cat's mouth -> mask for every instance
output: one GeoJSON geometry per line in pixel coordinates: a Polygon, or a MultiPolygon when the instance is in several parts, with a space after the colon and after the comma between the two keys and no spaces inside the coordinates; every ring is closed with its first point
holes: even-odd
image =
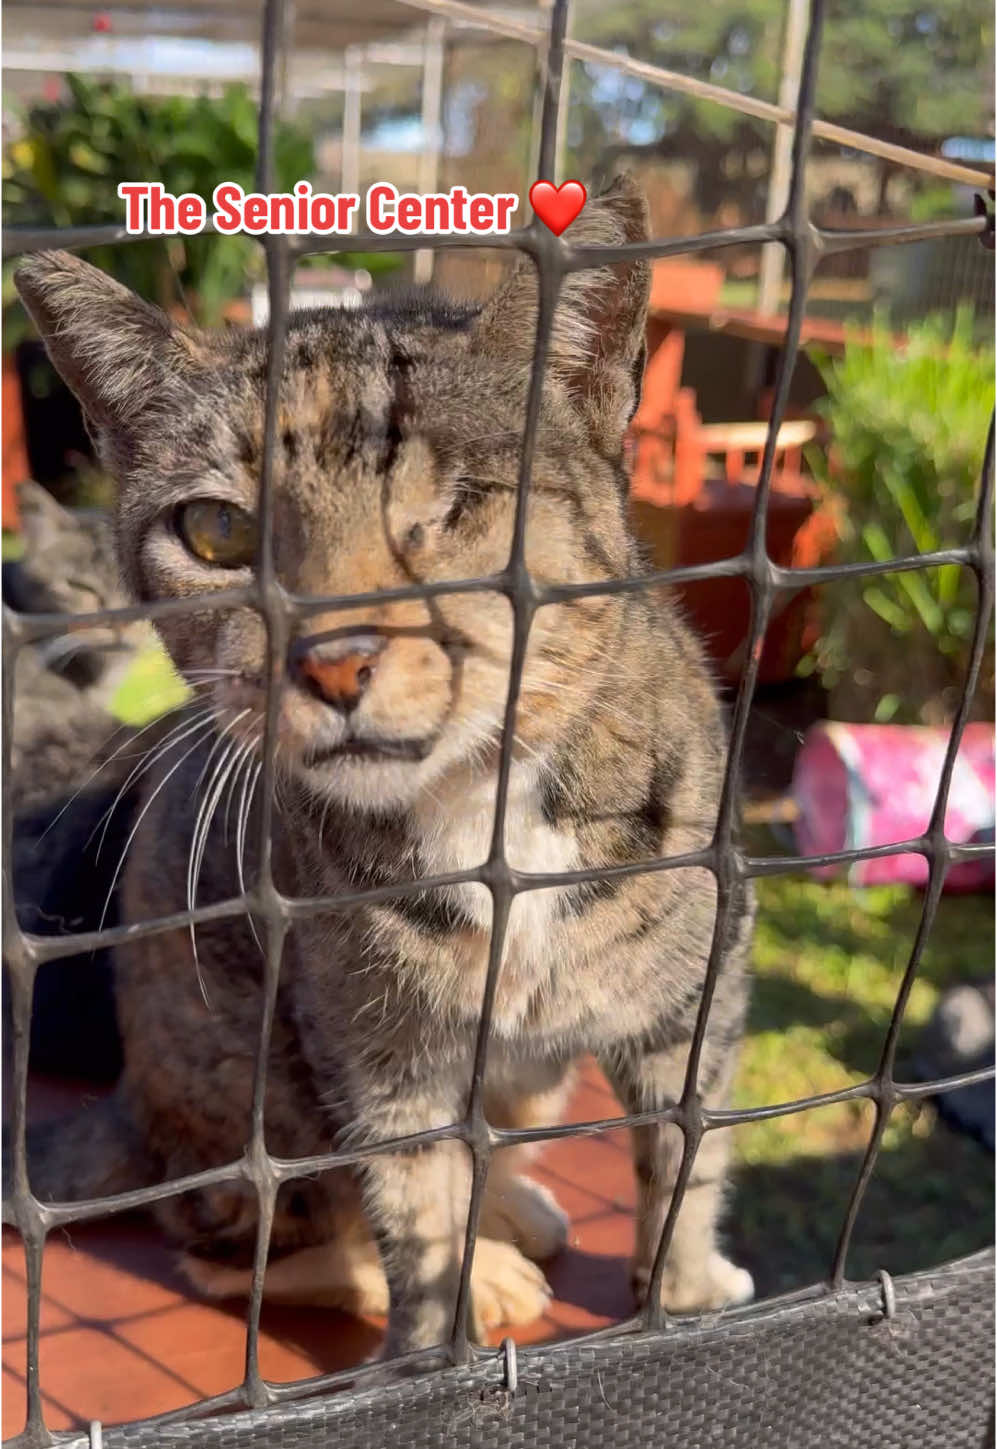
{"type": "Polygon", "coordinates": [[[434,741],[432,737],[420,738],[389,739],[350,737],[336,745],[311,749],[303,757],[302,762],[306,768],[313,768],[344,758],[371,759],[399,759],[413,761],[420,761],[426,758],[432,750],[434,741]]]}

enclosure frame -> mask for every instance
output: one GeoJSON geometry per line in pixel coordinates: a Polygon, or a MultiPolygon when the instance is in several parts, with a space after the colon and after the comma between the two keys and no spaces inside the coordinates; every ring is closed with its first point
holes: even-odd
{"type": "MultiPolygon", "coordinates": [[[[571,1440],[536,1384],[586,1369],[585,1391],[596,1404],[600,1362],[654,1364],[648,1379],[700,1343],[761,1345],[776,1324],[801,1333],[842,1321],[856,1335],[886,1323],[894,1348],[901,1314],[921,1325],[921,1345],[930,1344],[932,1316],[968,1295],[961,1321],[974,1326],[961,1351],[974,1354],[972,1374],[986,1379],[978,1328],[993,1300],[991,1255],[894,1283],[885,1272],[872,1290],[847,1283],[845,1269],[851,1235],[894,1108],[993,1077],[993,1068],[919,1084],[898,1082],[893,1074],[904,1011],[950,866],[992,855],[993,845],[952,843],[945,835],[944,818],[955,762],[987,646],[994,591],[992,520],[994,424],[991,418],[975,521],[965,545],[877,562],[795,569],[777,565],[764,542],[777,436],[785,415],[811,278],[820,259],[850,249],[974,233],[993,245],[993,221],[984,204],[973,219],[864,231],[827,231],[814,226],[806,212],[804,178],[811,135],[823,0],[811,0],[795,114],[788,198],[781,216],[764,224],[612,247],[571,245],[535,221],[505,237],[435,239],[434,248],[484,246],[525,253],[539,271],[539,308],[524,426],[513,543],[507,567],[491,577],[415,585],[369,595],[295,596],[284,591],[273,566],[273,517],[275,427],[293,265],[308,253],[337,250],[339,241],[321,236],[260,238],[267,260],[270,311],[264,446],[260,483],[261,550],[252,585],[194,597],[77,616],[4,614],[4,781],[10,771],[13,666],[18,650],[42,638],[112,620],[156,619],[196,610],[251,606],[260,612],[268,633],[268,695],[263,747],[258,878],[243,895],[208,906],[96,932],[47,937],[21,930],[9,871],[4,874],[4,954],[10,970],[15,1087],[11,1118],[13,1171],[3,1215],[23,1239],[28,1284],[26,1429],[9,1443],[27,1449],[53,1444],[318,1444],[343,1415],[393,1407],[402,1423],[416,1423],[434,1394],[444,1396],[451,1417],[403,1443],[599,1443],[581,1428],[571,1440]],[[524,559],[527,501],[552,320],[563,277],[585,267],[698,253],[747,243],[780,245],[789,261],[793,290],[748,540],[741,554],[711,563],[580,585],[542,585],[530,576],[524,559]],[[294,623],[317,613],[370,603],[484,591],[505,595],[513,611],[514,629],[491,848],[478,868],[324,898],[291,899],[279,891],[271,870],[274,758],[281,661],[294,623]],[[752,594],[746,662],[734,704],[718,815],[710,845],[685,854],[613,867],[527,874],[509,866],[503,843],[515,715],[531,620],[547,604],[722,577],[743,579],[752,594]],[[29,1190],[25,1137],[30,1014],[35,973],[41,963],[190,925],[239,917],[248,911],[265,929],[264,986],[250,1134],[243,1157],[226,1165],[148,1188],[74,1203],[42,1203],[29,1190]],[[949,564],[967,568],[977,580],[977,605],[970,657],[928,828],[922,836],[891,845],[803,857],[745,855],[738,839],[738,780],[766,626],[780,595],[813,585],[949,564]],[[295,921],[335,906],[387,900],[469,881],[488,888],[494,907],[489,961],[468,1104],[464,1118],[443,1128],[304,1159],[276,1159],[267,1150],[264,1117],[266,1067],[284,939],[295,921]],[[510,907],[520,892],[693,866],[710,870],[717,886],[714,933],[682,1096],[668,1110],[524,1131],[497,1129],[486,1118],[482,1099],[491,1019],[510,907]],[[42,1259],[46,1236],[55,1229],[147,1205],[193,1188],[237,1180],[252,1185],[259,1215],[243,1383],[177,1411],[113,1429],[52,1434],[45,1426],[39,1370],[42,1259]],[[696,1092],[699,1062],[731,912],[746,880],[906,853],[923,855],[929,871],[920,921],[874,1075],[857,1085],[780,1104],[739,1110],[706,1108],[696,1092]],[[462,1141],[473,1156],[473,1183],[457,1304],[450,1339],[436,1349],[290,1384],[269,1383],[260,1373],[258,1350],[263,1281],[277,1189],[302,1173],[361,1164],[372,1155],[445,1139],[462,1141]],[[589,1134],[653,1121],[675,1123],[684,1135],[682,1163],[657,1252],[646,1307],[630,1320],[581,1339],[524,1349],[479,1350],[468,1336],[469,1280],[489,1159],[502,1146],[589,1134]],[[663,1313],[658,1290],[675,1222],[704,1133],[851,1100],[871,1100],[876,1117],[824,1283],[743,1309],[681,1321],[663,1313]],[[337,1390],[315,1410],[301,1401],[337,1390]]],[[[288,41],[288,0],[265,0],[257,189],[271,191],[277,82],[288,41]]],[[[538,175],[553,176],[564,68],[568,0],[554,0],[539,59],[542,97],[538,175]]],[[[117,227],[7,230],[6,254],[136,239],[117,227]]],[[[660,1443],[660,1423],[619,1407],[619,1443],[660,1443]]],[[[425,251],[425,237],[357,235],[351,245],[371,251],[425,251]]],[[[4,846],[11,850],[13,819],[4,789],[4,846]]],[[[441,3],[406,1],[435,15],[441,3]]],[[[981,1344],[992,1372],[990,1343],[981,1344]]]]}

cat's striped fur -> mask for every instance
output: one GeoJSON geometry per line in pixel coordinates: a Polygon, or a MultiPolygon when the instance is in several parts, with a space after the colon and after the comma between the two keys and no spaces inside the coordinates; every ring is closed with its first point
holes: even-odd
{"type": "MultiPolygon", "coordinates": [[[[347,595],[501,572],[509,556],[536,305],[535,270],[527,260],[481,311],[419,296],[376,299],[363,310],[292,315],[279,412],[273,546],[278,579],[295,595],[347,595]]],[[[282,681],[274,868],[280,889],[298,898],[473,868],[488,855],[512,634],[511,604],[499,591],[331,608],[296,619],[282,681]],[[301,658],[323,669],[376,637],[379,653],[355,708],[335,708],[302,686],[301,658]]],[[[567,871],[674,855],[707,844],[714,828],[725,746],[720,711],[698,648],[668,603],[637,591],[540,608],[533,622],[520,697],[506,831],[507,860],[516,871],[567,871]]],[[[266,1099],[268,1148],[284,1158],[441,1127],[463,1119],[488,954],[492,900],[483,884],[467,884],[296,920],[285,952],[266,1099]]],[[[208,496],[254,511],[261,458],[267,339],[262,333],[187,334],[87,265],[58,252],[23,262],[18,283],[62,373],[82,398],[103,459],[120,480],[120,559],[138,599],[193,596],[251,578],[249,568],[213,568],[190,555],[176,532],[176,506],[208,496]]],[[[547,1126],[558,1119],[572,1061],[594,1051],[629,1111],[664,1107],[679,1095],[714,923],[715,884],[708,871],[688,867],[524,893],[514,900],[495,1005],[485,1104],[492,1125],[547,1126]]],[[[119,1007],[127,1066],[113,1104],[92,1121],[100,1171],[82,1127],[72,1148],[56,1133],[34,1167],[37,1192],[73,1196],[135,1184],[135,1164],[112,1150],[119,1122],[153,1181],[237,1158],[245,1142],[260,1005],[261,957],[248,927],[223,923],[198,929],[196,970],[188,934],[157,935],[119,953],[119,1007]]],[[[583,583],[642,570],[627,524],[622,438],[638,399],[649,268],[633,262],[566,278],[551,343],[528,514],[525,562],[537,583],[583,583]]],[[[389,1352],[438,1342],[449,1333],[469,1186],[470,1154],[458,1140],[372,1158],[355,1178],[341,1170],[282,1190],[273,1241],[285,1257],[270,1268],[270,1291],[370,1306],[386,1297],[366,1226],[373,1230],[390,1289],[389,1352]]],[[[184,908],[199,781],[250,781],[264,703],[264,626],[252,609],[197,610],[163,619],[160,630],[181,670],[219,669],[213,703],[239,754],[209,729],[184,762],[169,754],[148,778],[147,813],[126,869],[127,913],[136,919],[184,908]]],[[[543,1283],[511,1244],[543,1257],[564,1241],[564,1215],[522,1172],[520,1150],[494,1156],[473,1288],[480,1318],[532,1315],[543,1305],[543,1283]]],[[[715,1226],[724,1172],[723,1133],[703,1142],[666,1266],[664,1300],[679,1310],[748,1296],[751,1280],[716,1251],[715,1226]]],[[[162,1203],[159,1217],[191,1250],[198,1282],[219,1293],[244,1282],[255,1214],[251,1191],[232,1186],[162,1203]]],[[[724,1102],[744,1017],[751,906],[746,894],[735,916],[703,1054],[700,1087],[708,1103],[724,1102]]],[[[681,1152],[678,1128],[654,1125],[633,1134],[640,1203],[635,1283],[645,1284],[681,1152]]],[[[566,236],[571,242],[637,241],[648,234],[644,200],[625,178],[589,205],[566,236]]],[[[234,853],[217,809],[204,852],[199,901],[238,890],[234,853]]]]}

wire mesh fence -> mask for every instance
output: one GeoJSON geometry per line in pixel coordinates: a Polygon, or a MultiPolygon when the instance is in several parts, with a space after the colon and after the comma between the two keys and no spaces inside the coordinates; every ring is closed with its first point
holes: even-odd
{"type": "MultiPolygon", "coordinates": [[[[852,1233],[891,1115],[898,1105],[989,1078],[993,1069],[930,1082],[905,1083],[895,1078],[897,1045],[906,1006],[950,866],[992,853],[991,844],[953,844],[943,827],[952,776],[986,648],[994,593],[992,517],[994,429],[991,421],[975,520],[964,545],[936,552],[842,566],[790,569],[775,564],[766,551],[766,521],[778,431],[784,419],[811,276],[821,260],[853,249],[975,235],[992,247],[993,223],[984,204],[974,218],[879,230],[829,231],[813,225],[805,208],[804,175],[814,118],[823,0],[812,0],[793,133],[791,180],[785,213],[769,224],[613,247],[575,246],[534,223],[486,245],[525,252],[538,270],[539,303],[521,451],[513,542],[506,568],[493,576],[421,584],[367,595],[303,596],[286,593],[274,567],[275,443],[292,271],[302,255],[337,249],[338,241],[309,235],[264,237],[270,305],[263,461],[259,484],[260,554],[251,587],[79,616],[4,614],[6,782],[15,698],[10,682],[17,651],[55,634],[95,624],[245,606],[259,610],[267,629],[267,706],[263,747],[258,876],[243,895],[196,909],[95,932],[49,937],[27,933],[18,923],[9,871],[4,878],[4,955],[9,967],[13,1028],[12,1167],[3,1216],[23,1237],[28,1293],[26,1348],[27,1426],[15,1442],[27,1449],[79,1436],[54,1434],[45,1425],[39,1367],[42,1260],[47,1235],[56,1230],[226,1181],[247,1184],[256,1196],[258,1221],[243,1382],[233,1390],[119,1431],[91,1429],[90,1443],[320,1443],[369,1443],[391,1427],[404,1443],[539,1443],[662,1442],[663,1424],[641,1405],[642,1382],[675,1406],[679,1380],[701,1400],[732,1342],[780,1357],[771,1337],[796,1345],[785,1360],[800,1374],[807,1350],[829,1356],[829,1370],[863,1371],[903,1394],[890,1365],[835,1333],[860,1323],[895,1325],[930,1300],[941,1314],[925,1341],[950,1390],[959,1377],[945,1356],[962,1328],[979,1337],[987,1264],[975,1262],[894,1285],[885,1274],[875,1290],[850,1287],[844,1275],[852,1233]],[[527,504],[551,329],[561,284],[573,271],[624,261],[693,254],[748,243],[776,243],[785,249],[793,288],[748,542],[741,554],[707,564],[588,584],[545,585],[532,577],[525,563],[527,504]],[[478,867],[324,898],[290,898],[277,887],[272,868],[274,768],[282,660],[297,621],[346,607],[484,591],[506,596],[515,621],[490,850],[478,867]],[[601,869],[527,873],[510,867],[504,842],[516,712],[531,624],[539,608],[567,601],[717,577],[744,579],[752,597],[746,663],[734,704],[719,809],[710,844],[682,855],[601,869]],[[249,1139],[239,1160],[177,1180],[86,1202],[42,1203],[31,1192],[26,1151],[26,1101],[33,984],[42,963],[192,925],[241,917],[247,910],[265,929],[263,995],[249,1139]],[[782,594],[828,581],[959,564],[977,580],[976,614],[968,666],[928,827],[922,836],[895,844],[807,857],[746,855],[737,834],[740,768],[765,629],[782,594]],[[277,1159],[268,1152],[263,1098],[284,941],[297,922],[325,911],[469,883],[486,887],[494,903],[489,957],[467,1109],[460,1120],[415,1135],[305,1159],[277,1159]],[[691,866],[708,869],[717,884],[713,939],[681,1097],[665,1111],[523,1131],[499,1128],[487,1120],[483,1096],[492,1017],[511,905],[521,893],[691,866]],[[874,1075],[856,1085],[778,1105],[734,1110],[705,1108],[697,1092],[701,1053],[734,901],[746,880],[906,852],[921,854],[930,868],[921,917],[874,1075]],[[372,1155],[444,1140],[463,1142],[473,1157],[472,1187],[458,1297],[448,1341],[429,1351],[288,1385],[266,1381],[259,1364],[260,1312],[276,1195],[281,1184],[331,1167],[358,1167],[372,1155]],[[520,1352],[478,1350],[469,1335],[470,1278],[489,1160],[501,1148],[649,1122],[673,1122],[683,1133],[684,1148],[643,1311],[626,1322],[581,1341],[520,1352]],[[669,1321],[658,1292],[675,1224],[705,1133],[855,1099],[872,1102],[876,1121],[846,1209],[825,1283],[712,1321],[669,1321]],[[566,1428],[563,1391],[582,1371],[599,1379],[591,1422],[566,1428]],[[297,1401],[347,1387],[351,1390],[310,1408],[297,1401]],[[665,1344],[676,1376],[659,1381],[665,1344]],[[451,1370],[410,1380],[412,1368],[451,1370]]],[[[263,24],[258,190],[271,191],[278,81],[291,13],[284,0],[266,0],[263,24]]],[[[541,97],[538,175],[553,177],[569,0],[554,0],[540,53],[541,97]]],[[[6,232],[6,254],[130,239],[118,227],[6,232]]],[[[737,1384],[740,1411],[726,1405],[730,1389],[716,1391],[718,1443],[735,1443],[773,1414],[737,1384]]],[[[881,1443],[983,1442],[982,1427],[965,1432],[965,1404],[957,1397],[928,1433],[898,1428],[881,1443]]],[[[872,1394],[838,1435],[816,1414],[809,1443],[860,1442],[882,1422],[883,1403],[872,1394]]],[[[425,239],[369,235],[354,243],[370,251],[418,249],[425,239]]],[[[906,1352],[907,1391],[923,1386],[921,1357],[906,1352]]],[[[4,846],[11,849],[13,822],[5,789],[4,846]]],[[[481,246],[480,240],[436,238],[435,247],[481,246]]],[[[790,1443],[773,1424],[755,1442],[790,1443]]]]}

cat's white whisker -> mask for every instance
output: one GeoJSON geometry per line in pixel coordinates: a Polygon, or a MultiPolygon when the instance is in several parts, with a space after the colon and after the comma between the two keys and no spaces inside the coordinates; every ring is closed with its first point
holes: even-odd
{"type": "Polygon", "coordinates": [[[113,876],[97,930],[102,930],[116,885],[131,845],[144,818],[152,804],[184,762],[199,746],[212,727],[212,721],[203,721],[200,727],[201,734],[171,767],[148,797],[126,840],[113,876]]]}
{"type": "Polygon", "coordinates": [[[235,719],[230,719],[226,725],[219,730],[217,737],[208,753],[196,780],[190,792],[189,798],[193,800],[197,796],[218,752],[225,747],[226,743],[230,738],[230,732],[238,721],[249,712],[248,706],[237,715],[235,719]]]}
{"type": "Polygon", "coordinates": [[[84,845],[83,850],[87,849],[99,829],[103,826],[95,858],[99,858],[115,810],[131,785],[143,775],[153,768],[156,763],[200,725],[213,719],[216,713],[213,706],[196,715],[182,720],[157,744],[144,753],[140,761],[131,771],[118,791],[112,804],[97,823],[84,845]]]}
{"type": "Polygon", "coordinates": [[[544,758],[541,752],[534,747],[528,744],[518,733],[514,731],[512,737],[515,744],[529,755],[539,761],[543,762],[544,758]]]}
{"type": "Polygon", "coordinates": [[[227,846],[229,839],[229,827],[232,807],[235,794],[241,778],[249,771],[254,751],[258,743],[258,736],[254,736],[251,724],[246,733],[245,740],[237,767],[230,777],[226,799],[223,821],[223,840],[227,846]]]}
{"type": "Polygon", "coordinates": [[[324,829],[329,809],[332,803],[332,797],[327,795],[320,820],[318,834],[318,841],[320,852],[323,845],[323,839],[324,829]]]}
{"type": "MultiPolygon", "coordinates": [[[[152,729],[161,724],[172,715],[188,708],[190,701],[185,701],[155,718],[122,741],[107,758],[92,771],[56,813],[39,836],[36,845],[36,849],[99,774],[118,758],[134,758],[124,752],[152,729]]],[[[125,722],[112,732],[99,748],[103,749],[131,727],[125,722]]],[[[140,752],[143,759],[150,752],[146,750],[140,752]]],[[[94,758],[97,752],[89,758],[94,758]]]]}
{"type": "MultiPolygon", "coordinates": [[[[232,739],[232,733],[240,721],[252,711],[247,707],[226,724],[209,753],[209,760],[216,752],[219,742],[228,741],[228,746],[219,758],[203,796],[194,825],[188,858],[187,885],[187,907],[192,913],[196,908],[196,895],[205,851],[209,836],[211,823],[227,779],[242,750],[243,739],[232,739]]],[[[189,929],[197,979],[206,1006],[211,1009],[200,967],[197,949],[195,923],[191,921],[189,929]]],[[[206,762],[195,786],[195,792],[205,775],[206,762]]]]}
{"type": "MultiPolygon", "coordinates": [[[[237,876],[241,895],[246,896],[244,861],[246,838],[252,805],[260,775],[263,769],[263,762],[258,759],[250,777],[248,773],[243,785],[237,822],[236,856],[237,876]]],[[[251,912],[247,906],[247,920],[258,948],[263,950],[251,912]]],[[[257,741],[261,740],[264,732],[261,728],[257,741]]]]}
{"type": "MultiPolygon", "coordinates": [[[[161,720],[157,719],[140,731],[138,736],[132,736],[122,741],[112,754],[92,771],[58,811],[39,836],[37,844],[41,844],[50,832],[81,795],[104,769],[120,756],[125,749],[161,720]]],[[[106,743],[109,744],[129,726],[123,725],[111,735],[106,743]]],[[[126,754],[123,758],[130,758],[126,754]]],[[[91,755],[91,761],[95,757],[91,755]]]]}

